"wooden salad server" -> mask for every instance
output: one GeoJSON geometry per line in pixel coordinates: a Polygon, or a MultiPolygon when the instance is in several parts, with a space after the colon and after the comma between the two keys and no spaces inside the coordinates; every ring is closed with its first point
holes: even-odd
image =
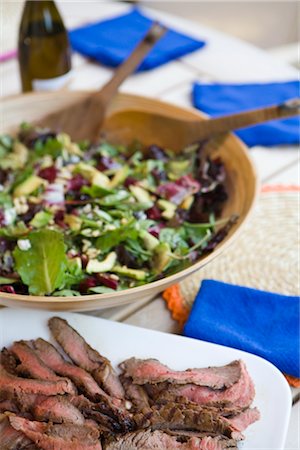
{"type": "MultiPolygon", "coordinates": [[[[154,22],[145,36],[129,56],[115,71],[111,79],[98,92],[88,93],[85,99],[78,101],[63,109],[57,111],[46,116],[36,123],[38,126],[50,128],[50,129],[62,131],[70,135],[73,141],[79,141],[84,139],[97,140],[102,124],[104,120],[106,111],[109,104],[121,84],[138,66],[153,47],[156,42],[166,33],[167,29],[159,23],[154,22]]],[[[67,95],[64,91],[61,95],[67,95]]]]}
{"type": "Polygon", "coordinates": [[[178,150],[189,144],[210,139],[225,133],[249,126],[269,121],[295,116],[300,114],[300,98],[296,98],[287,101],[281,104],[224,116],[201,121],[187,120],[177,117],[175,110],[168,115],[159,114],[147,111],[139,110],[128,110],[118,112],[109,117],[103,126],[103,133],[106,139],[114,143],[128,143],[127,135],[132,135],[129,130],[134,130],[136,140],[142,142],[146,145],[156,144],[168,147],[174,150],[178,150]]]}

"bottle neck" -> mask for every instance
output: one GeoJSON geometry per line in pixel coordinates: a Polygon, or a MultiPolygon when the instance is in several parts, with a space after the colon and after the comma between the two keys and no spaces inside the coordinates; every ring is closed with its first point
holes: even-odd
{"type": "Polygon", "coordinates": [[[46,24],[50,17],[52,21],[61,21],[61,17],[54,1],[52,0],[27,0],[25,4],[23,15],[25,15],[29,17],[33,20],[45,21],[46,24]]]}

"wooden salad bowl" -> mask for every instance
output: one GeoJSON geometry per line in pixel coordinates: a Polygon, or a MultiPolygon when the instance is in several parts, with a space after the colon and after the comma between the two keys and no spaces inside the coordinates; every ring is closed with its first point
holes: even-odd
{"type": "MultiPolygon", "coordinates": [[[[226,250],[233,241],[239,235],[253,208],[258,193],[258,182],[257,175],[246,146],[234,134],[226,134],[213,145],[213,154],[221,157],[225,165],[227,173],[227,190],[229,197],[223,208],[222,217],[228,217],[234,214],[239,214],[239,220],[232,228],[228,235],[217,247],[212,253],[204,256],[189,267],[175,274],[142,286],[107,294],[100,294],[84,295],[76,297],[62,297],[40,296],[0,293],[0,304],[12,307],[38,308],[55,311],[85,311],[119,306],[145,299],[151,299],[168,287],[180,281],[200,269],[226,250]]],[[[114,130],[113,126],[116,115],[122,113],[122,122],[126,121],[126,111],[130,111],[129,115],[137,111],[163,115],[171,118],[189,121],[204,121],[206,116],[193,109],[186,109],[153,99],[126,94],[118,94],[112,102],[108,110],[104,128],[107,132],[107,137],[112,141],[121,141],[125,144],[137,138],[143,143],[143,136],[153,136],[153,144],[167,145],[170,149],[174,141],[174,149],[182,148],[190,143],[187,133],[160,129],[149,130],[146,121],[138,120],[128,128],[114,130]]],[[[87,92],[76,91],[65,93],[60,92],[34,93],[4,98],[1,102],[0,108],[0,132],[15,132],[23,121],[34,122],[62,107],[72,105],[87,96],[87,92]]]]}

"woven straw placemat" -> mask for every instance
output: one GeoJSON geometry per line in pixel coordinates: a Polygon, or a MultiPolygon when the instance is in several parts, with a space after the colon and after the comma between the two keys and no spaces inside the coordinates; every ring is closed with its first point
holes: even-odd
{"type": "Polygon", "coordinates": [[[180,283],[180,290],[186,307],[190,308],[199,289],[201,281],[205,279],[213,279],[235,284],[287,295],[300,295],[299,232],[300,191],[298,187],[265,186],[262,190],[253,216],[245,226],[241,234],[233,244],[222,254],[198,272],[180,283]]]}

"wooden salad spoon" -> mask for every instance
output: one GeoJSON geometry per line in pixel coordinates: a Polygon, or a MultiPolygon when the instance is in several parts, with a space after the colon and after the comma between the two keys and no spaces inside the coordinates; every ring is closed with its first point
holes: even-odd
{"type": "Polygon", "coordinates": [[[111,79],[97,92],[87,92],[86,98],[80,100],[66,107],[44,117],[35,124],[41,127],[46,127],[55,130],[63,131],[71,136],[73,141],[79,141],[84,139],[97,140],[102,124],[104,120],[107,108],[122,82],[134,71],[153,47],[156,42],[166,33],[167,29],[157,22],[154,22],[144,37],[129,56],[115,71],[111,79]]]}
{"type": "Polygon", "coordinates": [[[249,126],[269,121],[295,116],[300,114],[300,98],[296,98],[287,101],[281,104],[248,111],[205,120],[187,120],[176,117],[176,111],[169,116],[143,110],[126,110],[118,112],[109,117],[103,126],[103,136],[113,143],[122,143],[127,144],[134,131],[135,140],[143,142],[146,145],[156,144],[176,150],[180,150],[186,145],[201,141],[207,140],[225,133],[249,126]]]}

